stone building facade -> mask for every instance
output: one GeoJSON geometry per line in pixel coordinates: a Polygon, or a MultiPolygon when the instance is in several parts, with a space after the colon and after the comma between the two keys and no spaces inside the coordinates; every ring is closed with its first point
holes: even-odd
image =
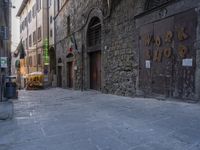
{"type": "Polygon", "coordinates": [[[10,0],[1,0],[0,3],[0,103],[3,99],[4,101],[4,96],[5,96],[3,92],[5,85],[5,77],[10,75],[11,73],[11,69],[10,71],[11,65],[11,50],[10,52],[11,46],[10,47],[11,39],[11,7],[12,5],[10,0]]]}
{"type": "Polygon", "coordinates": [[[17,13],[17,17],[20,17],[20,38],[22,41],[24,48],[26,52],[26,56],[24,60],[22,61],[21,62],[21,75],[26,75],[30,73],[37,72],[45,72],[45,76],[48,76],[49,61],[48,54],[48,46],[49,40],[48,33],[48,16],[47,12],[48,1],[46,0],[23,0],[17,13]]]}
{"type": "Polygon", "coordinates": [[[200,4],[199,0],[192,0],[192,3],[185,0],[163,0],[159,1],[149,0],[89,0],[82,1],[78,0],[67,0],[65,1],[58,1],[55,19],[55,44],[57,61],[57,72],[58,86],[76,89],[92,89],[101,91],[105,93],[128,96],[144,95],[181,98],[186,99],[200,99],[200,87],[199,36],[199,12],[200,4]]]}

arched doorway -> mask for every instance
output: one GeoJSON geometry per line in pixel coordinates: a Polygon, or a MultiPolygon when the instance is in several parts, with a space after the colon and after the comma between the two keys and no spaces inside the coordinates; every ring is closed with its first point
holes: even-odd
{"type": "Polygon", "coordinates": [[[49,79],[50,83],[52,86],[56,86],[56,80],[57,82],[56,75],[56,55],[54,47],[51,47],[49,50],[49,57],[50,61],[48,62],[50,62],[49,66],[50,74],[49,79]]]}
{"type": "Polygon", "coordinates": [[[51,71],[54,75],[56,72],[56,55],[54,47],[51,47],[49,50],[50,64],[50,73],[51,71]]]}
{"type": "Polygon", "coordinates": [[[87,36],[87,44],[89,57],[89,61],[90,79],[90,89],[99,90],[100,92],[101,88],[101,22],[99,18],[97,17],[93,17],[90,22],[88,27],[87,36]]]}
{"type": "Polygon", "coordinates": [[[67,87],[69,88],[73,88],[74,86],[74,69],[73,71],[74,65],[74,55],[71,53],[67,55],[67,87]]]}
{"type": "Polygon", "coordinates": [[[60,57],[58,60],[58,70],[57,81],[57,85],[58,87],[62,87],[62,60],[60,57]]]}

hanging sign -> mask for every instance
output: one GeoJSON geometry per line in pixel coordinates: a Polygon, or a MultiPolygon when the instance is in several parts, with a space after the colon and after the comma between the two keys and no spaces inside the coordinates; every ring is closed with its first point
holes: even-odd
{"type": "Polygon", "coordinates": [[[7,68],[8,66],[7,57],[0,57],[0,67],[3,68],[7,68]]]}
{"type": "Polygon", "coordinates": [[[49,55],[48,46],[49,42],[48,44],[48,39],[45,39],[44,42],[44,65],[49,65],[49,55]]]}

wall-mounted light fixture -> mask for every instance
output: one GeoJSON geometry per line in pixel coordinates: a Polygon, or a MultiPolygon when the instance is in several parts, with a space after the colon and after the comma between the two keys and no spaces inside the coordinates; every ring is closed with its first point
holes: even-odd
{"type": "Polygon", "coordinates": [[[166,8],[161,8],[163,9],[159,10],[159,17],[161,18],[165,18],[166,17],[168,12],[166,8]]]}

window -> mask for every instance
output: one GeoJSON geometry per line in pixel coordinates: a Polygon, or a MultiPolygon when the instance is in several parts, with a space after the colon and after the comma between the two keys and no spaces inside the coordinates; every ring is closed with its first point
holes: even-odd
{"type": "Polygon", "coordinates": [[[22,31],[22,24],[20,24],[20,34],[22,31]]]}
{"type": "Polygon", "coordinates": [[[25,62],[26,60],[25,65],[28,66],[29,64],[29,57],[26,57],[26,58],[25,62]]]}
{"type": "Polygon", "coordinates": [[[34,6],[33,4],[32,11],[32,16],[34,19],[34,6]]]}
{"type": "Polygon", "coordinates": [[[50,37],[54,36],[53,35],[53,32],[51,28],[50,33],[50,37]]]}
{"type": "Polygon", "coordinates": [[[32,8],[32,17],[35,18],[36,14],[36,4],[34,4],[32,8]]]}
{"type": "Polygon", "coordinates": [[[31,12],[32,11],[29,11],[28,18],[28,22],[30,23],[32,21],[31,12]]]}
{"type": "Polygon", "coordinates": [[[50,8],[52,4],[52,0],[49,0],[49,6],[50,8]]]}
{"type": "Polygon", "coordinates": [[[57,0],[57,10],[59,13],[60,7],[60,0],[57,0]]]}
{"type": "Polygon", "coordinates": [[[70,21],[70,16],[68,16],[67,19],[67,29],[68,35],[69,35],[71,31],[70,24],[71,24],[70,21]]]}
{"type": "Polygon", "coordinates": [[[37,63],[37,61],[36,63],[37,59],[37,56],[35,54],[33,57],[33,62],[32,63],[35,68],[37,63]]]}
{"type": "Polygon", "coordinates": [[[36,2],[37,6],[37,11],[39,12],[41,9],[41,0],[37,0],[36,2]]]}
{"type": "Polygon", "coordinates": [[[94,17],[89,24],[87,36],[88,44],[89,47],[97,46],[101,44],[101,23],[99,18],[95,17],[94,17]]]}
{"type": "Polygon", "coordinates": [[[37,59],[37,64],[40,65],[41,65],[41,54],[38,54],[37,59]]]}
{"type": "Polygon", "coordinates": [[[26,38],[26,49],[28,49],[28,38],[26,38]]]}
{"type": "Polygon", "coordinates": [[[29,66],[32,66],[33,64],[32,60],[32,56],[29,56],[29,66]]]}
{"type": "Polygon", "coordinates": [[[52,16],[50,16],[50,23],[51,25],[53,18],[52,20],[52,16]]]}
{"type": "Polygon", "coordinates": [[[29,35],[29,47],[32,47],[32,35],[29,35]]]}
{"type": "Polygon", "coordinates": [[[22,32],[24,29],[24,22],[23,20],[21,24],[22,28],[22,32]]]}
{"type": "Polygon", "coordinates": [[[25,28],[25,20],[23,20],[22,25],[22,30],[26,29],[25,28]]]}
{"type": "Polygon", "coordinates": [[[29,16],[26,16],[25,21],[25,26],[29,25],[28,24],[28,20],[27,17],[29,16]]]}
{"type": "Polygon", "coordinates": [[[22,43],[24,48],[25,47],[27,46],[24,44],[26,44],[24,40],[22,43]]]}
{"type": "Polygon", "coordinates": [[[41,40],[42,33],[41,28],[40,26],[38,29],[38,40],[41,40]]]}
{"type": "Polygon", "coordinates": [[[33,34],[33,44],[36,44],[36,31],[34,31],[33,34]]]}

